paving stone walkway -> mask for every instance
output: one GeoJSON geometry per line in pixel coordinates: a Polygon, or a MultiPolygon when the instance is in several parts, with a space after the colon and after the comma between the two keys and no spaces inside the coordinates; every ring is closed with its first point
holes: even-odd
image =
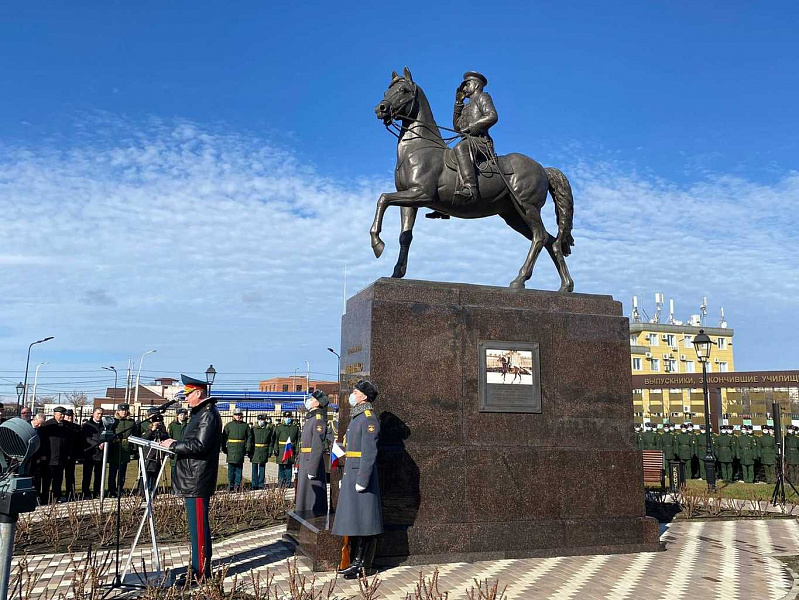
{"type": "MultiPolygon", "coordinates": [[[[381,572],[380,598],[403,599],[414,590],[421,570],[427,577],[438,567],[440,591],[448,591],[450,600],[467,598],[466,591],[475,580],[498,580],[507,587],[506,597],[510,599],[595,600],[624,600],[629,599],[678,600],[684,598],[716,598],[726,600],[775,599],[792,598],[792,577],[775,555],[799,553],[799,520],[762,520],[699,522],[677,522],[668,527],[662,536],[667,551],[658,553],[507,560],[422,566],[401,566],[381,572]]],[[[277,527],[248,533],[215,543],[215,565],[229,565],[228,578],[248,579],[251,569],[263,575],[268,571],[275,576],[273,581],[285,591],[287,579],[286,562],[292,555],[292,549],[280,539],[284,528],[277,527]]],[[[47,590],[67,590],[73,573],[69,556],[60,555],[38,555],[29,558],[31,571],[41,574],[33,599],[47,590]]],[[[167,568],[185,566],[189,559],[189,549],[183,546],[161,548],[167,568]]],[[[337,598],[358,598],[358,583],[339,580],[336,585],[337,598]]],[[[333,574],[316,573],[317,584],[332,581],[333,574]]],[[[149,548],[137,551],[149,566],[149,548]]],[[[309,578],[315,575],[299,561],[300,571],[309,578]]]]}

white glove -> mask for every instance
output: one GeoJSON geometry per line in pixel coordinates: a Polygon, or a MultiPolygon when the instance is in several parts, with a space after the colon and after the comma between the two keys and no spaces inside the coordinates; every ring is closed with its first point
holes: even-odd
{"type": "Polygon", "coordinates": [[[308,479],[311,480],[315,479],[315,476],[311,474],[307,474],[308,479]]]}
{"type": "Polygon", "coordinates": [[[367,488],[356,483],[355,487],[357,492],[364,492],[367,488]]]}

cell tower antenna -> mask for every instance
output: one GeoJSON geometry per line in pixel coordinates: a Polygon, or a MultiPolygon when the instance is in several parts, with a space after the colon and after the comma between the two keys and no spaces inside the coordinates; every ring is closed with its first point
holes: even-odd
{"type": "Polygon", "coordinates": [[[641,316],[638,309],[638,301],[637,296],[633,296],[632,321],[636,323],[641,323],[641,316]]]}
{"type": "Polygon", "coordinates": [[[656,310],[651,320],[650,318],[650,323],[656,324],[660,322],[660,317],[663,306],[663,293],[655,293],[656,310]]]}
{"type": "Polygon", "coordinates": [[[705,319],[707,314],[707,297],[703,295],[702,303],[700,307],[700,324],[704,324],[705,319]]]}
{"type": "Polygon", "coordinates": [[[720,316],[719,327],[721,328],[725,328],[727,327],[727,323],[725,319],[724,309],[725,308],[721,307],[720,312],[720,316]]]}
{"type": "Polygon", "coordinates": [[[670,298],[669,305],[669,316],[668,323],[671,324],[675,324],[674,313],[674,300],[670,298]]]}

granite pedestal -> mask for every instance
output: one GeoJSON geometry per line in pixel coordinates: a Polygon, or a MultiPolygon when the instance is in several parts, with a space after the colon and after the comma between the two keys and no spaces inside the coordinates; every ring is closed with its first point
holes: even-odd
{"type": "MultiPolygon", "coordinates": [[[[621,304],[610,297],[382,278],[349,299],[342,323],[342,399],[358,378],[370,378],[381,392],[374,408],[380,413],[381,429],[378,462],[386,532],[379,540],[376,564],[419,563],[660,550],[657,522],[645,516],[642,464],[634,443],[628,320],[623,316],[621,304]],[[478,343],[498,341],[537,342],[540,356],[541,413],[480,412],[478,343]]],[[[343,437],[349,417],[347,402],[341,402],[339,437],[343,437]]],[[[301,550],[331,545],[306,542],[301,550]]],[[[319,556],[318,564],[338,561],[319,556]]],[[[334,490],[341,474],[332,473],[334,490]]]]}

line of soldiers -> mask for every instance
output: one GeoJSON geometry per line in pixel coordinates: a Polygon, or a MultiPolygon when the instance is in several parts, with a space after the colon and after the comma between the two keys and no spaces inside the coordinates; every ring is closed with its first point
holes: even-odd
{"type": "Polygon", "coordinates": [[[250,459],[252,466],[252,489],[262,489],[265,481],[265,465],[273,457],[278,466],[278,485],[292,487],[292,472],[297,456],[300,451],[300,428],[298,422],[289,411],[284,411],[281,419],[277,424],[273,424],[272,420],[267,414],[258,414],[256,425],[250,425],[243,420],[243,411],[236,409],[233,414],[233,420],[223,427],[222,450],[226,455],[228,470],[228,484],[230,492],[241,488],[243,468],[245,456],[250,459]],[[285,451],[290,439],[292,451],[288,457],[285,451]]]}
{"type": "MultiPolygon", "coordinates": [[[[743,425],[738,435],[732,425],[721,425],[719,434],[712,434],[713,454],[716,460],[717,474],[724,481],[743,481],[750,484],[761,479],[766,483],[775,483],[778,464],[777,443],[773,426],[762,426],[762,435],[755,436],[751,425],[743,425]]],[[[664,423],[660,432],[654,423],[648,422],[643,429],[639,424],[635,425],[637,446],[639,450],[663,450],[665,461],[678,460],[684,465],[685,478],[706,479],[704,458],[707,453],[707,439],[705,425],[700,425],[697,431],[690,422],[682,423],[677,433],[677,425],[664,423]]],[[[784,440],[784,453],[786,468],[786,478],[793,483],[799,482],[799,427],[790,424],[786,429],[784,440]]]]}

